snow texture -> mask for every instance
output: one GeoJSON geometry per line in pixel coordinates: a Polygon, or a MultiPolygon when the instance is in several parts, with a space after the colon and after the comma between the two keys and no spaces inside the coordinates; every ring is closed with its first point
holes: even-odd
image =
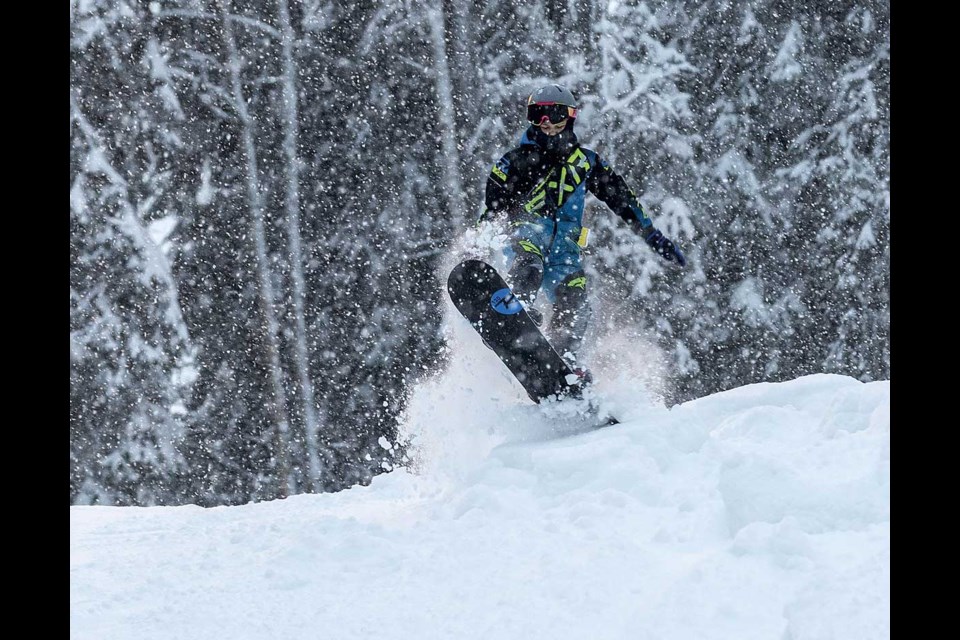
{"type": "Polygon", "coordinates": [[[454,354],[447,371],[418,385],[404,418],[411,459],[406,467],[375,477],[370,486],[233,507],[71,507],[71,636],[74,640],[135,639],[448,639],[580,638],[639,640],[867,640],[887,638],[890,632],[890,381],[863,383],[846,376],[817,374],[786,382],[748,385],[666,409],[638,373],[617,375],[611,358],[598,357],[598,396],[623,424],[592,431],[562,405],[538,407],[527,402],[519,386],[464,322],[449,319],[444,327],[454,354]]]}

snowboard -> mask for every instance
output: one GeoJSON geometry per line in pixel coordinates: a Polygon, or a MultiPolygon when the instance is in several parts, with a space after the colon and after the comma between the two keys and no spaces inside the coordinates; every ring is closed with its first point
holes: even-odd
{"type": "Polygon", "coordinates": [[[449,275],[447,285],[449,294],[455,306],[480,335],[486,345],[493,350],[524,388],[531,399],[537,403],[552,397],[582,397],[582,382],[547,339],[514,296],[501,275],[489,264],[477,259],[467,259],[455,266],[449,275]]]}

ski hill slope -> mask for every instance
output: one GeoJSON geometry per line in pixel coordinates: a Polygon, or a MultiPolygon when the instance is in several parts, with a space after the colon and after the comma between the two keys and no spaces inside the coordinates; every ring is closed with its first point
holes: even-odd
{"type": "Polygon", "coordinates": [[[445,373],[421,384],[404,421],[413,459],[409,466],[378,476],[371,485],[333,494],[295,496],[281,501],[208,509],[191,506],[145,508],[71,507],[71,639],[378,639],[879,640],[890,636],[890,455],[889,381],[864,383],[843,376],[820,374],[782,383],[749,385],[666,409],[633,378],[608,371],[600,393],[623,424],[582,433],[582,422],[556,408],[529,405],[498,361],[472,342],[445,373]]]}

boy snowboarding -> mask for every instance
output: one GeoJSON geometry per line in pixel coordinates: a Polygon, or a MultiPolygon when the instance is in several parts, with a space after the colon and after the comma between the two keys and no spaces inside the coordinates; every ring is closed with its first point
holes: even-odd
{"type": "Polygon", "coordinates": [[[681,250],[655,227],[634,193],[608,163],[594,151],[580,145],[573,130],[579,103],[570,91],[560,85],[547,85],[536,90],[527,100],[527,119],[530,123],[518,146],[506,152],[492,168],[485,188],[485,207],[478,221],[496,219],[510,227],[510,242],[504,251],[509,265],[506,278],[516,298],[538,326],[542,320],[541,314],[531,307],[541,289],[555,308],[548,331],[555,348],[586,383],[590,381],[590,373],[576,361],[591,315],[587,297],[587,280],[582,261],[587,231],[582,225],[586,191],[591,192],[621,218],[663,258],[685,267],[686,260],[681,250]]]}

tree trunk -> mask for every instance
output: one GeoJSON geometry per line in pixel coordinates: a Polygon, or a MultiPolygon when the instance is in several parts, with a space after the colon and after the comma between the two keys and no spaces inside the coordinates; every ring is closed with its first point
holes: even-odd
{"type": "Polygon", "coordinates": [[[452,217],[462,217],[462,190],[460,176],[460,162],[457,144],[457,133],[453,89],[445,39],[445,21],[442,8],[436,5],[428,5],[425,9],[430,29],[430,36],[434,62],[434,84],[438,102],[441,139],[441,169],[448,215],[452,217]]]}
{"type": "Polygon", "coordinates": [[[318,421],[313,386],[309,371],[309,359],[304,304],[306,297],[302,246],[300,230],[299,171],[298,143],[299,133],[299,115],[296,78],[297,68],[293,55],[295,38],[290,19],[288,0],[278,0],[282,47],[283,149],[287,164],[286,196],[285,200],[289,243],[295,317],[295,359],[300,384],[304,415],[305,441],[308,468],[307,489],[312,492],[316,490],[323,472],[318,451],[318,421]]]}
{"type": "Polygon", "coordinates": [[[290,469],[289,424],[280,358],[278,334],[279,328],[275,308],[275,295],[272,287],[264,223],[264,208],[257,165],[254,126],[248,110],[241,83],[241,63],[229,17],[229,0],[218,0],[223,26],[223,36],[228,55],[227,66],[230,75],[233,104],[241,124],[242,148],[244,156],[248,202],[250,212],[258,291],[258,306],[263,317],[262,329],[264,333],[265,356],[269,371],[272,395],[269,400],[270,411],[274,417],[274,457],[276,461],[276,498],[283,498],[289,494],[290,469]]]}

